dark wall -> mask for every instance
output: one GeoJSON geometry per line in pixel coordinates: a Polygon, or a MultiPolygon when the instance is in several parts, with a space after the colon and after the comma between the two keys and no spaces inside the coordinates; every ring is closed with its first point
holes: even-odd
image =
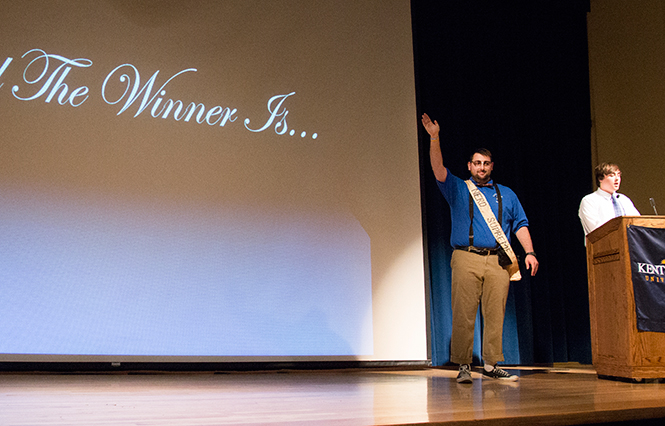
{"type": "MultiPolygon", "coordinates": [[[[444,163],[456,176],[467,177],[466,161],[473,148],[482,146],[492,150],[495,164],[493,179],[514,189],[519,197],[530,221],[530,229],[540,264],[538,275],[532,279],[524,270],[522,282],[513,283],[507,309],[504,342],[506,364],[523,364],[565,362],[591,363],[584,235],[577,214],[580,198],[593,190],[589,180],[591,165],[589,85],[586,15],[589,3],[581,0],[532,1],[440,1],[412,0],[412,11],[418,120],[424,111],[440,123],[444,163]]],[[[423,212],[431,298],[433,364],[442,365],[449,361],[450,313],[450,281],[449,208],[437,188],[428,162],[429,137],[420,126],[420,144],[423,212]]],[[[513,237],[516,253],[524,254],[513,237]]]]}

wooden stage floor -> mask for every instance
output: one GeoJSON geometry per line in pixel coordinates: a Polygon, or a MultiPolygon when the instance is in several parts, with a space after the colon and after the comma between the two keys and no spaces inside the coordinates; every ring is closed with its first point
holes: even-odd
{"type": "Polygon", "coordinates": [[[92,374],[0,373],[0,426],[119,425],[364,425],[442,424],[451,425],[559,425],[618,422],[651,418],[646,424],[664,424],[665,414],[665,383],[631,383],[599,379],[591,367],[567,366],[556,368],[505,368],[521,377],[519,382],[510,383],[480,378],[479,369],[473,373],[473,385],[456,384],[456,370],[445,368],[411,369],[374,369],[319,371],[284,371],[235,373],[92,374]]]}

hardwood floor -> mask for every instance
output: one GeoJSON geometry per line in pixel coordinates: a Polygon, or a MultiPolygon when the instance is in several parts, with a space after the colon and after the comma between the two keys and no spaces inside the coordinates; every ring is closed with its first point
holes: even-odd
{"type": "Polygon", "coordinates": [[[599,379],[591,368],[572,368],[521,368],[508,370],[521,376],[519,382],[510,383],[480,378],[479,370],[473,371],[473,385],[457,385],[455,369],[297,371],[248,373],[152,374],[0,374],[0,426],[71,425],[250,425],[393,425],[400,424],[555,425],[612,422],[665,417],[665,383],[630,383],[599,379]]]}

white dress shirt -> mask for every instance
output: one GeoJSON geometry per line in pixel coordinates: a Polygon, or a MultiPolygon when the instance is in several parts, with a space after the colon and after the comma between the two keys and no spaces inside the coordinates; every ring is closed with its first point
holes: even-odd
{"type": "MultiPolygon", "coordinates": [[[[585,232],[585,235],[591,232],[616,216],[612,200],[613,195],[599,188],[594,192],[587,195],[581,201],[578,214],[585,232]]],[[[615,192],[616,199],[623,209],[624,215],[629,216],[640,216],[639,212],[634,206],[633,202],[625,195],[615,192]]]]}

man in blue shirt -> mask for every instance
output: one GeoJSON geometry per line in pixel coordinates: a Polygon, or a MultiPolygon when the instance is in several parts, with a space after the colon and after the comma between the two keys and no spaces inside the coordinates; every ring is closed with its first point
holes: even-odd
{"type": "MultiPolygon", "coordinates": [[[[443,164],[439,135],[440,128],[436,120],[432,121],[427,114],[423,114],[422,122],[430,137],[430,161],[439,189],[450,206],[451,214],[451,244],[454,249],[451,260],[452,282],[452,308],[453,318],[451,342],[451,361],[460,365],[457,379],[458,383],[472,383],[470,368],[472,360],[475,318],[480,303],[484,322],[482,353],[484,363],[483,375],[491,378],[514,381],[518,380],[517,376],[511,375],[496,365],[503,360],[502,343],[503,324],[510,279],[508,271],[499,265],[497,242],[476,204],[470,205],[470,192],[465,182],[451,173],[443,164]]],[[[471,180],[485,196],[496,218],[501,217],[501,226],[507,238],[515,234],[526,253],[525,263],[532,276],[536,274],[539,264],[533,249],[526,216],[516,194],[507,187],[493,183],[491,176],[493,165],[490,152],[484,148],[475,151],[467,164],[471,180]]]]}

